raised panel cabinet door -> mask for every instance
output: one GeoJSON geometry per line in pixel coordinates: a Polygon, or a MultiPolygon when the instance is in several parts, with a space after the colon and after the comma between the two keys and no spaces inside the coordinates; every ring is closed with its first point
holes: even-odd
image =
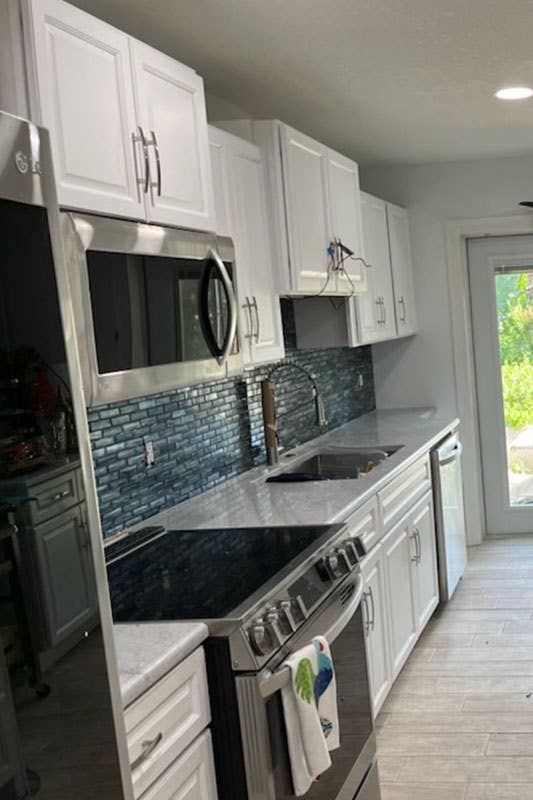
{"type": "Polygon", "coordinates": [[[327,168],[330,214],[330,238],[334,241],[339,240],[353,252],[353,257],[346,256],[342,266],[344,270],[337,273],[337,292],[349,295],[366,291],[366,269],[364,265],[364,252],[358,167],[356,163],[328,148],[327,153],[327,168]]]}
{"type": "Polygon", "coordinates": [[[390,663],[387,600],[386,585],[382,555],[382,548],[378,544],[364,560],[361,567],[364,580],[364,588],[363,611],[366,649],[369,672],[371,696],[374,718],[376,717],[391,687],[391,667],[390,663]]]}
{"type": "Polygon", "coordinates": [[[240,305],[245,305],[249,320],[245,321],[245,329],[251,332],[246,334],[249,347],[245,347],[243,354],[247,362],[255,364],[277,360],[284,356],[284,346],[279,297],[275,290],[275,280],[267,217],[264,165],[260,148],[248,142],[233,137],[228,149],[228,162],[232,231],[235,246],[237,277],[240,305]]]}
{"type": "Polygon", "coordinates": [[[329,274],[329,258],[327,250],[330,243],[326,179],[326,149],[323,145],[285,125],[281,125],[280,129],[284,192],[287,218],[287,229],[292,290],[297,293],[314,293],[336,294],[335,274],[329,274]]]}
{"type": "Polygon", "coordinates": [[[393,280],[396,319],[398,335],[409,335],[417,331],[417,326],[412,262],[410,242],[408,213],[405,209],[387,202],[387,212],[390,254],[393,280]]]}
{"type": "Polygon", "coordinates": [[[90,546],[79,508],[75,508],[33,529],[42,596],[43,610],[46,621],[51,646],[54,646],[81,627],[93,615],[95,603],[93,583],[87,569],[87,550],[90,546]]]}
{"type": "Polygon", "coordinates": [[[414,539],[416,559],[413,563],[416,574],[418,631],[421,632],[431,617],[439,601],[439,592],[436,547],[436,537],[432,499],[429,495],[413,512],[412,517],[411,535],[414,539]]]}
{"type": "Polygon", "coordinates": [[[227,135],[213,126],[208,126],[210,158],[215,216],[215,230],[217,235],[231,237],[232,228],[230,214],[229,181],[227,159],[227,135]]]}
{"type": "Polygon", "coordinates": [[[131,49],[135,80],[135,90],[139,122],[146,138],[150,165],[150,185],[147,197],[149,220],[153,222],[214,232],[215,224],[208,136],[203,80],[193,70],[143,43],[131,39],[131,49]]]}
{"type": "Polygon", "coordinates": [[[377,197],[361,192],[362,229],[363,233],[365,258],[369,266],[366,270],[367,276],[367,291],[355,299],[361,343],[367,343],[394,338],[396,334],[392,278],[389,247],[386,203],[377,197]]]}
{"type": "Polygon", "coordinates": [[[137,182],[133,136],[137,134],[128,37],[116,29],[61,0],[28,0],[24,8],[27,15],[26,38],[32,117],[50,130],[58,199],[61,206],[94,211],[105,214],[138,218],[145,216],[144,198],[137,182]]]}
{"type": "Polygon", "coordinates": [[[388,601],[389,637],[391,653],[392,679],[396,678],[416,642],[418,629],[417,622],[415,591],[412,574],[412,553],[410,536],[410,527],[407,521],[402,521],[382,539],[383,556],[385,569],[388,601]]]}

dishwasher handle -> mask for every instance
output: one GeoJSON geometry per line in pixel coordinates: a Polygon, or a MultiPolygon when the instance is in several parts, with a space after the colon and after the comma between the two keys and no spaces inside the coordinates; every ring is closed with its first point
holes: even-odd
{"type": "Polygon", "coordinates": [[[440,466],[443,466],[451,463],[460,457],[463,451],[463,445],[458,440],[453,449],[444,453],[439,453],[438,461],[440,466]]]}

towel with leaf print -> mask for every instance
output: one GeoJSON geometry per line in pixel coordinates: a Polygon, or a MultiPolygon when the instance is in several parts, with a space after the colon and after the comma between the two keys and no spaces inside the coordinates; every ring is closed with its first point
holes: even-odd
{"type": "Polygon", "coordinates": [[[332,764],[329,751],[339,747],[340,743],[335,676],[329,645],[324,637],[316,637],[312,642],[291,655],[283,664],[291,669],[291,680],[282,690],[282,698],[294,790],[296,797],[305,794],[313,782],[332,764]]]}

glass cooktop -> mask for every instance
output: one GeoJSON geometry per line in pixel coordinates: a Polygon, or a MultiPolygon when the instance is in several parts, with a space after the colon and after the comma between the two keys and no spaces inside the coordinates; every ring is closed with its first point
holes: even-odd
{"type": "Polygon", "coordinates": [[[106,549],[107,568],[114,622],[201,619],[220,619],[226,617],[311,545],[324,537],[325,541],[341,529],[342,525],[247,528],[184,531],[136,532],[106,549]]]}

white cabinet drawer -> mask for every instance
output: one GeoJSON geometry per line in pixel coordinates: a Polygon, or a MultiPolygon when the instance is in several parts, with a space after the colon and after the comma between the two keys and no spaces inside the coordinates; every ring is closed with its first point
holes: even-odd
{"type": "Polygon", "coordinates": [[[135,798],[139,797],[190,744],[210,722],[210,714],[204,653],[203,648],[199,648],[124,711],[129,758],[132,769],[132,779],[135,798]]]}
{"type": "Polygon", "coordinates": [[[404,471],[398,478],[394,480],[384,489],[378,493],[379,504],[382,527],[385,532],[409,510],[415,502],[431,489],[431,479],[429,455],[426,455],[404,471]]]}
{"type": "Polygon", "coordinates": [[[33,499],[29,506],[32,524],[37,525],[46,520],[59,515],[80,502],[79,488],[76,476],[76,471],[72,470],[46,481],[31,486],[30,492],[33,499]]]}
{"type": "Polygon", "coordinates": [[[377,497],[374,497],[355,512],[346,520],[346,523],[350,536],[359,539],[367,553],[378,543],[380,537],[379,522],[377,497]]]}
{"type": "Polygon", "coordinates": [[[213,761],[210,731],[206,731],[197,738],[180,758],[171,765],[168,769],[143,796],[143,800],[217,800],[217,793],[213,761]]]}

